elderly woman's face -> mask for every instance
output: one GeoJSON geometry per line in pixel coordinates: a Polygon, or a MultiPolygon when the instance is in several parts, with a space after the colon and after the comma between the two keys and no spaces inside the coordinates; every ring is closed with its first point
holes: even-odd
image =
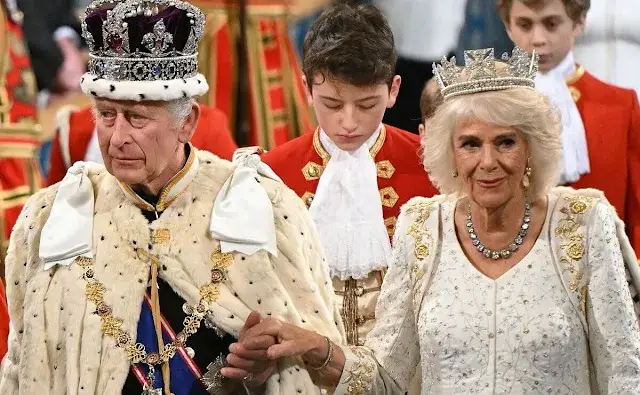
{"type": "Polygon", "coordinates": [[[523,135],[513,128],[496,126],[479,122],[468,122],[458,126],[453,136],[453,149],[455,166],[461,179],[465,185],[470,198],[481,206],[489,208],[502,206],[516,194],[522,192],[522,182],[527,164],[528,154],[528,147],[523,135]]]}
{"type": "Polygon", "coordinates": [[[106,169],[120,181],[130,185],[140,185],[150,184],[162,175],[172,158],[174,158],[181,144],[188,142],[191,134],[191,130],[184,130],[184,126],[177,125],[170,112],[163,103],[149,102],[140,103],[126,101],[96,100],[96,125],[98,138],[106,169]]]}

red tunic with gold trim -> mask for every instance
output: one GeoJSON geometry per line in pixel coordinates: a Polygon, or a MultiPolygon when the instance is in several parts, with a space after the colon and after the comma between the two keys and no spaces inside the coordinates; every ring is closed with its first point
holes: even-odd
{"type": "MultiPolygon", "coordinates": [[[[47,179],[47,184],[52,185],[62,180],[68,169],[74,162],[86,160],[89,149],[98,150],[98,146],[90,148],[90,144],[98,144],[94,137],[95,122],[90,106],[77,111],[69,108],[60,110],[57,119],[57,131],[54,139],[50,162],[50,169],[47,179]]],[[[231,160],[234,152],[238,148],[230,133],[226,116],[219,110],[200,105],[201,113],[199,121],[191,141],[196,148],[208,151],[226,160],[231,160]]]]}
{"type": "Polygon", "coordinates": [[[229,116],[232,131],[235,136],[237,86],[240,78],[248,78],[251,127],[249,145],[272,149],[300,135],[314,126],[313,117],[306,99],[298,58],[289,36],[287,19],[292,0],[246,0],[247,22],[246,36],[248,66],[247,75],[239,76],[237,45],[239,38],[239,0],[195,0],[190,2],[201,8],[207,15],[206,30],[199,47],[199,69],[206,76],[211,88],[208,94],[203,97],[202,102],[219,109],[229,116]]]}
{"type": "MultiPolygon", "coordinates": [[[[414,196],[431,197],[439,192],[431,183],[419,157],[420,142],[418,136],[396,128],[384,125],[379,137],[370,150],[378,171],[378,184],[385,223],[391,238],[393,234],[400,207],[414,196]]],[[[319,130],[305,134],[277,148],[262,155],[262,160],[272,168],[288,186],[292,189],[310,206],[324,168],[331,157],[322,146],[319,137],[319,130]]],[[[334,279],[334,285],[338,302],[342,307],[341,311],[346,330],[347,339],[350,344],[361,344],[375,323],[375,307],[384,273],[376,272],[361,280],[352,279],[345,281],[334,279]]]]}
{"type": "Polygon", "coordinates": [[[35,79],[24,43],[21,28],[12,18],[19,20],[19,11],[8,9],[4,1],[0,1],[0,53],[3,57],[0,61],[0,224],[0,272],[4,273],[4,256],[12,228],[28,197],[40,187],[42,181],[36,155],[40,145],[40,129],[37,125],[35,79]]]}
{"type": "MultiPolygon", "coordinates": [[[[0,53],[2,57],[0,61],[0,277],[4,278],[4,260],[11,232],[27,198],[37,190],[42,183],[36,154],[40,144],[40,128],[36,126],[36,90],[35,79],[25,47],[21,29],[18,23],[20,15],[18,9],[8,9],[4,1],[0,1],[0,53]]],[[[9,329],[9,318],[4,287],[0,279],[0,361],[7,350],[7,340],[9,329]]]]}
{"type": "Polygon", "coordinates": [[[604,192],[608,200],[616,209],[619,216],[624,219],[628,235],[636,254],[640,256],[640,109],[637,96],[633,90],[620,88],[600,81],[581,67],[578,67],[576,74],[567,81],[582,118],[585,127],[591,171],[570,186],[577,188],[595,188],[604,192]]]}

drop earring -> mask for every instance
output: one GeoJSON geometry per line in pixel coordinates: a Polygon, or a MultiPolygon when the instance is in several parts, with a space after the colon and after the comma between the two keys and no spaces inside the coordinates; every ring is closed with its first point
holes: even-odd
{"type": "Polygon", "coordinates": [[[524,175],[523,180],[522,182],[525,189],[529,188],[530,184],[530,178],[532,174],[532,169],[530,165],[530,157],[527,161],[527,166],[526,166],[524,175]]]}

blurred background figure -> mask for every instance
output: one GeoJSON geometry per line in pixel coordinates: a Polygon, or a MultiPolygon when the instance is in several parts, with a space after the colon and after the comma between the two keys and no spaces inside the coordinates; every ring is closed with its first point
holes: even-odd
{"type": "Polygon", "coordinates": [[[513,45],[500,18],[499,14],[496,11],[496,0],[467,0],[465,7],[465,20],[459,35],[456,53],[457,58],[462,62],[463,56],[463,50],[471,48],[494,48],[496,54],[509,53],[513,50],[513,45]]]}
{"type": "Polygon", "coordinates": [[[418,126],[421,122],[420,101],[422,90],[426,82],[433,76],[432,69],[432,63],[438,61],[445,55],[449,56],[456,50],[459,34],[464,22],[466,0],[373,0],[373,4],[380,8],[388,19],[394,34],[398,56],[398,61],[396,71],[402,78],[402,84],[396,105],[385,114],[384,122],[413,133],[418,133],[418,126]]]}
{"type": "Polygon", "coordinates": [[[86,56],[83,56],[82,47],[80,21],[75,10],[74,0],[58,0],[52,1],[30,0],[14,0],[24,16],[22,24],[26,43],[30,54],[39,93],[39,107],[45,107],[50,101],[54,101],[71,93],[79,91],[79,80],[86,70],[86,56]]]}
{"type": "Polygon", "coordinates": [[[302,1],[277,0],[268,2],[257,0],[196,0],[190,2],[203,10],[207,15],[206,31],[199,50],[200,69],[210,82],[212,88],[200,102],[219,109],[228,115],[231,129],[239,146],[257,145],[269,150],[313,128],[313,122],[309,106],[305,98],[299,61],[289,33],[289,19],[291,14],[309,12],[296,4],[305,5],[302,1]]]}
{"type": "Polygon", "coordinates": [[[41,187],[41,176],[37,159],[37,154],[41,137],[41,129],[37,123],[36,98],[36,87],[29,57],[24,45],[22,32],[20,26],[22,15],[13,2],[0,0],[0,63],[0,277],[4,277],[4,259],[11,231],[24,204],[30,195],[41,187]]]}
{"type": "Polygon", "coordinates": [[[619,86],[633,89],[640,95],[640,75],[637,71],[637,66],[640,61],[640,2],[636,0],[592,0],[590,10],[587,16],[585,29],[583,35],[577,39],[574,49],[576,60],[597,77],[619,86]]]}

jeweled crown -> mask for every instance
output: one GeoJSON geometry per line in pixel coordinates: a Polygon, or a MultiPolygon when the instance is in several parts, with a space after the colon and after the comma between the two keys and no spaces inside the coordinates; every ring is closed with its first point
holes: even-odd
{"type": "Polygon", "coordinates": [[[523,87],[535,89],[534,79],[538,69],[538,62],[539,56],[535,51],[530,54],[518,47],[514,47],[511,57],[505,52],[500,60],[495,60],[493,48],[464,51],[465,67],[456,65],[456,58],[452,57],[449,61],[444,56],[440,65],[433,64],[433,72],[445,101],[452,97],[480,92],[500,90],[523,87]],[[497,66],[500,62],[504,66],[497,66]]]}
{"type": "Polygon", "coordinates": [[[102,78],[113,81],[141,81],[172,80],[194,77],[198,73],[197,52],[198,44],[204,32],[205,16],[197,7],[183,1],[169,0],[95,0],[86,10],[82,26],[83,36],[88,44],[90,55],[88,70],[96,78],[102,78]]]}

